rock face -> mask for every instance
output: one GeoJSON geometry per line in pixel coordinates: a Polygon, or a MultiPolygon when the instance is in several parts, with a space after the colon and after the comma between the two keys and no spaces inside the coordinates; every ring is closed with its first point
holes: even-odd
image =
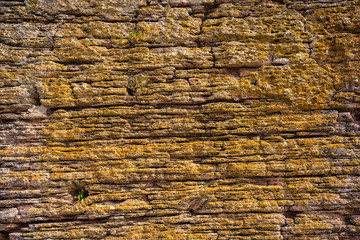
{"type": "Polygon", "coordinates": [[[0,239],[211,239],[276,240],[284,239],[333,240],[360,239],[360,130],[360,4],[359,0],[165,0],[1,0],[0,5],[0,223],[0,239]]]}

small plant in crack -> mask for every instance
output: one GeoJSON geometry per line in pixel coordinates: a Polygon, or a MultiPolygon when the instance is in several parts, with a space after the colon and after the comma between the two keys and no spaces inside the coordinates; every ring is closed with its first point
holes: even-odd
{"type": "Polygon", "coordinates": [[[78,201],[81,202],[88,196],[87,190],[86,192],[84,189],[81,189],[76,196],[73,197],[78,201]]]}
{"type": "Polygon", "coordinates": [[[128,37],[128,43],[133,46],[134,45],[139,41],[140,34],[138,32],[134,31],[130,33],[128,37]]]}

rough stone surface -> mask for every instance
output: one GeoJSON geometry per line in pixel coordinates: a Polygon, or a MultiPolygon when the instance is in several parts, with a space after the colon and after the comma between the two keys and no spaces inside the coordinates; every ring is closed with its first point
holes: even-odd
{"type": "Polygon", "coordinates": [[[360,239],[360,83],[360,0],[136,0],[1,0],[0,8],[0,239],[161,239],[334,240],[360,239]],[[86,194],[82,202],[74,199],[82,189],[86,194]]]}

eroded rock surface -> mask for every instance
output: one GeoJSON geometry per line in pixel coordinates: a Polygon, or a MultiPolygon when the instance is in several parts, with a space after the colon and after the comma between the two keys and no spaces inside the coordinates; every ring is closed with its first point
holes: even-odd
{"type": "Polygon", "coordinates": [[[0,239],[249,239],[269,240],[288,239],[335,240],[360,239],[360,142],[360,88],[359,80],[360,58],[360,2],[356,0],[286,0],[282,1],[236,0],[4,0],[0,2],[0,207],[0,239]],[[82,189],[85,195],[82,201],[76,200],[82,189]]]}

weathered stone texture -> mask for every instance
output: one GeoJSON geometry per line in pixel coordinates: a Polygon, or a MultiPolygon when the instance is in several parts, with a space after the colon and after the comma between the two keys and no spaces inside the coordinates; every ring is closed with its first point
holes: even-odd
{"type": "Polygon", "coordinates": [[[1,0],[0,8],[0,239],[170,239],[315,240],[326,239],[333,240],[360,239],[360,73],[360,2],[356,0],[268,0],[15,0],[1,0]],[[84,189],[87,196],[82,202],[74,199],[84,189]]]}

